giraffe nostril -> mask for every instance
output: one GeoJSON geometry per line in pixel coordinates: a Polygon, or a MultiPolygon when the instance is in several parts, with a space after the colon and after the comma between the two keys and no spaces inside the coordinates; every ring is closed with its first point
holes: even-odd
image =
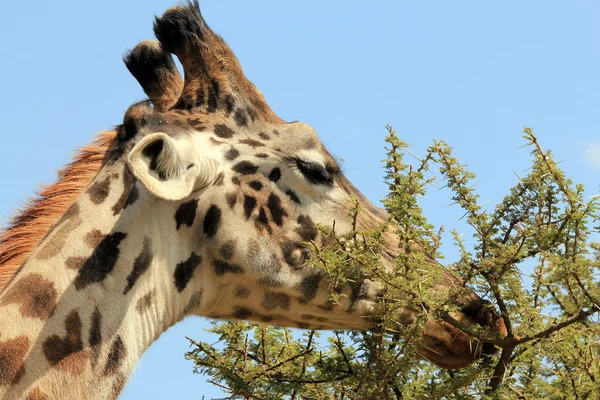
{"type": "Polygon", "coordinates": [[[503,337],[507,334],[505,326],[502,317],[495,311],[493,304],[489,301],[482,299],[477,299],[477,300],[462,308],[460,312],[472,321],[484,327],[491,328],[497,332],[503,337]]]}

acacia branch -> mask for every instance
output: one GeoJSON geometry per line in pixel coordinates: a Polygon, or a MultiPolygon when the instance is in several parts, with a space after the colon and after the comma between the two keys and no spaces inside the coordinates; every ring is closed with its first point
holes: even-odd
{"type": "Polygon", "coordinates": [[[498,388],[501,383],[502,383],[513,352],[515,347],[511,346],[502,350],[501,356],[495,368],[494,373],[488,384],[489,388],[485,392],[486,395],[490,395],[494,393],[498,388]]]}
{"type": "Polygon", "coordinates": [[[597,306],[593,306],[593,307],[587,310],[581,310],[573,316],[567,319],[533,335],[529,336],[524,336],[519,338],[515,338],[513,343],[517,344],[522,344],[540,338],[545,338],[549,336],[553,333],[568,326],[578,322],[582,322],[590,316],[596,313],[600,310],[597,306]]]}

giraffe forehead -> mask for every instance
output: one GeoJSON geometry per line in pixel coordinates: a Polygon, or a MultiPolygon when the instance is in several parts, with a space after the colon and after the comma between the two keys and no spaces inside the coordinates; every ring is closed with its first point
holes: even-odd
{"type": "Polygon", "coordinates": [[[268,127],[258,130],[241,129],[218,123],[202,132],[213,136],[211,142],[225,150],[223,154],[225,161],[234,161],[240,156],[247,156],[256,157],[258,165],[265,162],[273,165],[273,162],[288,163],[297,159],[335,168],[336,163],[322,144],[314,130],[306,124],[300,123],[292,123],[287,126],[268,127]]]}
{"type": "Polygon", "coordinates": [[[194,113],[175,109],[165,112],[159,112],[150,107],[148,102],[141,102],[130,107],[125,115],[123,124],[119,128],[119,136],[123,142],[135,137],[139,140],[150,133],[161,132],[173,137],[184,135],[194,135],[194,142],[203,144],[202,137],[213,137],[212,144],[220,144],[224,143],[246,145],[239,150],[241,154],[250,153],[254,150],[275,150],[279,153],[321,162],[326,162],[327,156],[315,130],[307,124],[302,122],[280,123],[258,123],[240,125],[220,113],[194,113]]]}

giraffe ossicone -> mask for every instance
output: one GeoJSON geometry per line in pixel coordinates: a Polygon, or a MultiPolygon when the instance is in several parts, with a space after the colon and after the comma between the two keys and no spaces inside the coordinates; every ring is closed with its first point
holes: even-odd
{"type": "MultiPolygon", "coordinates": [[[[142,41],[125,58],[126,66],[143,88],[149,100],[130,106],[117,130],[104,133],[59,174],[58,182],[43,190],[0,236],[0,398],[60,399],[65,398],[116,398],[144,350],[171,326],[191,314],[224,319],[242,319],[286,326],[320,329],[370,329],[369,317],[377,300],[376,282],[363,281],[358,291],[347,286],[339,304],[331,304],[326,276],[306,262],[308,241],[323,242],[317,223],[328,225],[335,221],[339,233],[352,229],[347,217],[353,196],[364,206],[357,223],[363,228],[373,228],[388,218],[385,213],[367,201],[346,179],[311,127],[301,122],[287,123],[275,115],[254,85],[243,74],[241,66],[225,42],[208,28],[195,1],[169,9],[153,23],[157,41],[142,41]],[[177,56],[184,68],[185,80],[179,74],[170,54],[177,56]]],[[[468,336],[446,323],[432,320],[424,332],[421,355],[444,368],[459,368],[472,362],[491,347],[472,343],[468,336]]],[[[467,325],[478,323],[494,328],[500,335],[506,334],[502,320],[473,293],[456,300],[463,310],[456,317],[467,325]]],[[[399,250],[393,233],[387,233],[381,263],[389,265],[399,250]]],[[[443,295],[445,285],[462,284],[448,274],[439,287],[443,295]]],[[[408,322],[412,311],[404,310],[408,322]]]]}

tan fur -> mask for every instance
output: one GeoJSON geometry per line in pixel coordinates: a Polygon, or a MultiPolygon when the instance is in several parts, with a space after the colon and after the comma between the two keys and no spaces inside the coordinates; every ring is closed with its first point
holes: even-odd
{"type": "Polygon", "coordinates": [[[72,161],[58,172],[58,180],[53,184],[42,187],[39,193],[33,198],[26,201],[24,208],[18,211],[9,223],[8,227],[0,233],[0,293],[5,288],[29,254],[40,242],[50,229],[74,202],[82,191],[86,188],[102,166],[107,152],[116,136],[116,131],[105,131],[99,133],[96,139],[89,145],[81,148],[75,155],[72,161]]]}

